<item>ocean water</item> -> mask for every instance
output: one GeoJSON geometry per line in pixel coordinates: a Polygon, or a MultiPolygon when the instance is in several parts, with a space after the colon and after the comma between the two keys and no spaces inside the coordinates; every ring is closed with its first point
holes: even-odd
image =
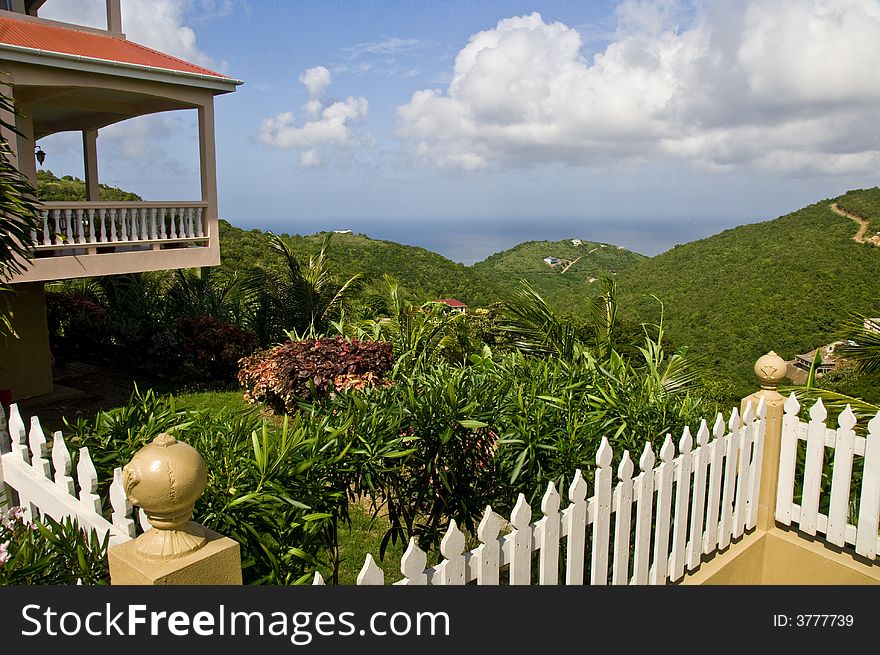
{"type": "Polygon", "coordinates": [[[659,254],[679,244],[706,237],[744,222],[733,219],[724,221],[691,219],[659,220],[642,219],[594,220],[540,218],[526,221],[520,219],[508,222],[482,219],[466,220],[461,219],[449,220],[390,221],[381,219],[333,220],[307,220],[250,219],[246,221],[229,221],[234,225],[247,229],[256,228],[292,234],[309,235],[320,231],[350,229],[374,238],[425,248],[455,261],[468,265],[481,261],[493,254],[530,240],[545,240],[552,241],[575,238],[619,245],[648,256],[659,254]]]}

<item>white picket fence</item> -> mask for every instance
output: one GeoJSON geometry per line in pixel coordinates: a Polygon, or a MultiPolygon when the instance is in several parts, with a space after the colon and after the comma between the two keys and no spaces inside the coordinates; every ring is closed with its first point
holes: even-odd
{"type": "MultiPolygon", "coordinates": [[[[662,585],[698,568],[705,557],[728,547],[731,541],[756,526],[766,414],[763,399],[756,409],[749,405],[741,421],[735,409],[726,425],[720,413],[711,432],[703,420],[695,441],[687,428],[680,437],[678,457],[670,434],[666,436],[657,466],[652,446],[647,442],[639,461],[640,473],[633,478],[634,464],[626,450],[617,468],[617,483],[613,485],[613,452],[605,438],[597,452],[592,496],[588,498],[588,483],[578,469],[568,490],[568,506],[560,512],[560,495],[553,484],[549,484],[541,504],[542,517],[534,523],[524,495],[520,494],[510,517],[508,532],[501,534],[505,521],[488,506],[476,532],[480,545],[465,552],[465,537],[453,520],[441,542],[440,551],[444,559],[435,567],[426,567],[427,556],[412,538],[400,564],[402,578],[395,585],[496,585],[504,581],[514,585],[532,585],[533,561],[537,558],[537,584],[609,584],[662,585]]],[[[358,585],[383,585],[385,576],[369,553],[357,579],[358,585]]],[[[314,584],[325,584],[320,574],[315,574],[314,584]]]]}
{"type": "Polygon", "coordinates": [[[810,422],[799,421],[800,406],[793,393],[786,403],[782,431],[778,489],[775,515],[777,522],[787,525],[796,524],[799,530],[809,535],[823,534],[828,542],[840,547],[854,546],[856,553],[870,559],[876,558],[880,548],[878,529],[880,522],[880,412],[867,424],[867,438],[855,433],[856,417],[848,406],[839,416],[837,429],[825,427],[827,412],[820,398],[809,411],[810,422]],[[823,484],[823,472],[828,461],[832,464],[830,488],[823,484]],[[799,464],[798,441],[806,442],[803,464],[799,464]],[[853,480],[861,470],[861,490],[853,490],[853,480]],[[833,460],[826,459],[826,448],[833,449],[833,460]],[[793,502],[798,495],[801,499],[800,504],[793,502]],[[827,507],[827,514],[821,512],[820,507],[827,507]]]}
{"type": "MultiPolygon", "coordinates": [[[[72,458],[61,432],[54,433],[50,449],[44,432],[37,417],[32,417],[28,431],[16,405],[12,404],[7,422],[0,406],[0,497],[7,506],[21,505],[27,522],[45,514],[59,521],[67,517],[75,518],[81,528],[88,532],[94,529],[101,540],[109,533],[109,546],[130,540],[136,533],[136,525],[132,517],[133,509],[122,487],[121,468],[115,468],[114,478],[109,490],[111,513],[111,521],[104,517],[101,498],[96,493],[98,486],[97,473],[87,448],[79,448],[74,481],[72,458]]],[[[139,511],[139,521],[142,530],[150,528],[143,513],[139,511]]]]}

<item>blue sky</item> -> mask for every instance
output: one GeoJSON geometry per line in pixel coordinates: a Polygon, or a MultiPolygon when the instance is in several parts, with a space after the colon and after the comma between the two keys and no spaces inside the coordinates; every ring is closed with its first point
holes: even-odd
{"type": "MultiPolygon", "coordinates": [[[[766,220],[851,189],[877,185],[880,139],[875,127],[880,106],[880,8],[878,0],[789,0],[729,3],[708,1],[410,2],[190,0],[186,2],[123,0],[123,29],[131,39],[245,80],[235,93],[216,98],[220,215],[236,225],[299,233],[342,228],[428,247],[467,264],[526,239],[578,237],[617,243],[649,255],[741,223],[766,220]]],[[[194,111],[131,121],[103,130],[99,139],[101,179],[153,199],[197,197],[197,146],[194,111]]],[[[44,166],[59,174],[83,175],[77,135],[55,135],[40,142],[49,155],[44,166]]],[[[99,25],[104,0],[48,1],[40,16],[99,25]]]]}

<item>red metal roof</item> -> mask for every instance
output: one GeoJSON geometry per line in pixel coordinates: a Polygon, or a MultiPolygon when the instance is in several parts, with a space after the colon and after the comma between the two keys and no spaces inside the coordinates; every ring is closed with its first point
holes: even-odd
{"type": "Polygon", "coordinates": [[[93,33],[4,16],[0,18],[0,44],[5,44],[38,50],[110,61],[229,79],[227,76],[218,73],[114,35],[93,33]]]}
{"type": "Polygon", "coordinates": [[[451,307],[468,307],[465,303],[455,299],[441,299],[435,302],[437,302],[445,304],[451,307]]]}

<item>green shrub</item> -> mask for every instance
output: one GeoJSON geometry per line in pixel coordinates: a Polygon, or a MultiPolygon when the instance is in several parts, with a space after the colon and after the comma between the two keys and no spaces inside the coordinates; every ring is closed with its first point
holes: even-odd
{"type": "Polygon", "coordinates": [[[82,420],[72,426],[67,442],[74,457],[79,447],[88,447],[102,484],[98,492],[105,498],[114,468],[125,465],[140,448],[161,432],[168,432],[197,449],[206,461],[208,476],[207,488],[195,507],[194,520],[241,543],[243,578],[246,583],[291,584],[309,582],[320,561],[335,550],[335,522],[347,520],[348,477],[338,477],[340,455],[347,448],[326,421],[295,418],[279,429],[267,424],[253,411],[177,411],[173,398],[157,396],[151,390],[143,394],[136,392],[127,406],[99,414],[92,423],[82,420]]]}
{"type": "Polygon", "coordinates": [[[76,584],[105,585],[109,580],[106,556],[109,534],[101,541],[94,530],[87,536],[73,519],[67,518],[60,523],[48,516],[28,524],[24,522],[21,508],[15,507],[6,511],[0,520],[0,585],[72,585],[76,584]]]}
{"type": "Polygon", "coordinates": [[[383,375],[392,368],[394,361],[390,342],[347,340],[343,337],[332,338],[291,341],[260,352],[242,360],[238,380],[246,390],[245,397],[252,402],[262,401],[279,413],[294,411],[298,402],[309,398],[326,396],[333,391],[379,383],[383,375]]]}
{"type": "Polygon", "coordinates": [[[372,389],[366,394],[339,394],[326,408],[335,420],[350,423],[350,431],[363,442],[377,448],[382,445],[400,456],[385,458],[386,468],[371,467],[373,477],[362,484],[362,490],[371,492],[376,502],[386,502],[390,527],[382,542],[381,553],[390,545],[417,535],[421,547],[427,550],[437,546],[451,518],[466,530],[474,531],[486,505],[495,502],[498,489],[494,452],[497,436],[492,427],[499,402],[505,395],[505,383],[475,368],[436,365],[409,377],[399,377],[393,386],[372,389]]]}
{"type": "Polygon", "coordinates": [[[46,294],[47,317],[49,332],[50,344],[57,361],[70,357],[94,355],[100,353],[107,344],[106,310],[95,302],[79,294],[64,292],[51,292],[46,294]]]}

